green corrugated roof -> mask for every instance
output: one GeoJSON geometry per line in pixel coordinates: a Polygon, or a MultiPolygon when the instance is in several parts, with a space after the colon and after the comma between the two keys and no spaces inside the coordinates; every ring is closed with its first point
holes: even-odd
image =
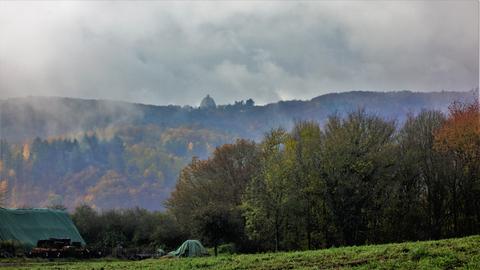
{"type": "Polygon", "coordinates": [[[38,208],[30,209],[12,209],[0,208],[0,240],[15,240],[27,247],[32,247],[36,246],[38,240],[42,240],[52,238],[66,238],[71,239],[72,242],[80,242],[85,246],[85,242],[70,218],[67,212],[60,210],[38,208]]]}

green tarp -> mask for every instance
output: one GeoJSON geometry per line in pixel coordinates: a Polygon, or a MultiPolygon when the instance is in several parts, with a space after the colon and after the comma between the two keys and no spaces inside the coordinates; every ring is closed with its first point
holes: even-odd
{"type": "Polygon", "coordinates": [[[209,255],[208,251],[204,248],[200,241],[196,240],[187,240],[176,250],[169,253],[170,256],[181,257],[196,257],[205,256],[209,255]]]}
{"type": "Polygon", "coordinates": [[[17,241],[26,247],[29,248],[36,246],[38,240],[45,240],[51,238],[71,239],[72,242],[79,242],[85,246],[85,242],[79,233],[69,216],[65,211],[48,209],[10,209],[0,208],[0,241],[11,240],[17,241]]]}

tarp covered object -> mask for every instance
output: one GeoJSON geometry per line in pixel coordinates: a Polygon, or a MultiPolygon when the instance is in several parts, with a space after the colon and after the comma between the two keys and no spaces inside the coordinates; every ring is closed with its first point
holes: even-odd
{"type": "Polygon", "coordinates": [[[61,210],[45,209],[10,209],[0,208],[0,241],[11,240],[18,241],[23,245],[28,248],[36,246],[38,240],[45,240],[51,238],[71,239],[72,242],[79,242],[85,246],[85,242],[81,236],[67,213],[61,210]]]}
{"type": "Polygon", "coordinates": [[[169,253],[170,256],[183,257],[194,257],[205,256],[209,255],[208,251],[204,248],[200,241],[196,240],[187,240],[176,250],[169,253]]]}

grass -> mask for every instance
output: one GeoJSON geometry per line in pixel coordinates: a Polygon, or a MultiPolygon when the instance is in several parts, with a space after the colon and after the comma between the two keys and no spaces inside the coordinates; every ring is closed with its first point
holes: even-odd
{"type": "Polygon", "coordinates": [[[39,260],[0,260],[0,268],[5,269],[129,269],[233,269],[239,270],[244,269],[480,269],[480,236],[472,236],[463,238],[432,241],[350,247],[333,248],[324,250],[257,254],[251,255],[224,255],[217,257],[210,257],[187,259],[152,259],[141,261],[96,260],[82,261],[57,261],[51,262],[39,260]]]}

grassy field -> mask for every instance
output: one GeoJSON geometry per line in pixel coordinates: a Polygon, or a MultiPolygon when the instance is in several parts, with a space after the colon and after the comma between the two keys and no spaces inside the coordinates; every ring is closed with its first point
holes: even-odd
{"type": "Polygon", "coordinates": [[[418,242],[350,247],[334,248],[322,250],[297,252],[270,253],[250,255],[224,255],[217,257],[210,257],[190,259],[153,259],[141,261],[101,261],[97,260],[87,261],[58,261],[50,262],[46,261],[16,260],[0,260],[0,268],[5,269],[146,269],[480,269],[480,236],[470,236],[472,237],[434,241],[418,242]]]}

